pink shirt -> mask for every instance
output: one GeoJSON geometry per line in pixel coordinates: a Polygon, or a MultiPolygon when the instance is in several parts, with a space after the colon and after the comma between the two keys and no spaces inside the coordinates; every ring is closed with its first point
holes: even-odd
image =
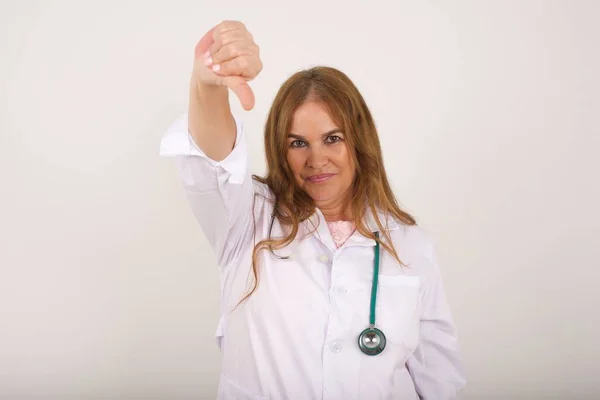
{"type": "Polygon", "coordinates": [[[329,230],[337,248],[343,245],[344,242],[352,235],[355,230],[354,222],[350,221],[344,221],[340,220],[342,221],[327,222],[329,230]]]}

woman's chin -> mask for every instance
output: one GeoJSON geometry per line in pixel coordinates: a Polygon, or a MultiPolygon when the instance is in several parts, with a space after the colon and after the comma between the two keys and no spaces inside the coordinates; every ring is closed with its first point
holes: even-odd
{"type": "Polygon", "coordinates": [[[325,189],[319,190],[312,190],[308,191],[308,195],[313,199],[313,201],[320,203],[327,202],[333,200],[336,196],[338,194],[331,190],[328,190],[324,188],[325,189]]]}

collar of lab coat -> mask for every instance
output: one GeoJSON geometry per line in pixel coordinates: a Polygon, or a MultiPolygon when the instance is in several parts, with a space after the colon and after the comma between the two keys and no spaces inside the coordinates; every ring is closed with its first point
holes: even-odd
{"type": "MultiPolygon", "coordinates": [[[[315,213],[304,222],[305,228],[309,232],[314,231],[314,235],[333,252],[336,247],[322,212],[317,207],[315,213]]],[[[344,246],[375,246],[375,240],[365,237],[356,230],[344,244],[344,246]]],[[[377,215],[384,227],[389,231],[399,229],[398,224],[391,215],[387,215],[378,208],[377,215]]],[[[379,231],[376,221],[371,210],[367,208],[364,218],[367,226],[372,232],[379,231]]]]}

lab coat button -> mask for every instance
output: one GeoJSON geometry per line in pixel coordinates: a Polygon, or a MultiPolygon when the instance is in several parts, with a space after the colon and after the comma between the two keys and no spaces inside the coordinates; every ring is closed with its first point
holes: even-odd
{"type": "Polygon", "coordinates": [[[329,261],[329,260],[328,256],[323,254],[319,256],[319,260],[325,263],[329,261]]]}
{"type": "Polygon", "coordinates": [[[341,352],[343,348],[343,344],[339,341],[337,340],[333,340],[335,341],[331,342],[330,347],[332,352],[337,353],[341,352]]]}

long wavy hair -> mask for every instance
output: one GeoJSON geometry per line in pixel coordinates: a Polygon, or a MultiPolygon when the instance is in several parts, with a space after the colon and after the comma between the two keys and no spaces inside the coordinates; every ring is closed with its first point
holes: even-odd
{"type": "Polygon", "coordinates": [[[274,195],[275,201],[271,224],[271,228],[276,218],[282,225],[289,227],[289,234],[281,238],[272,238],[270,231],[267,238],[254,245],[252,257],[252,269],[254,284],[250,292],[243,297],[242,302],[255,291],[259,284],[258,261],[258,252],[263,249],[271,251],[283,248],[293,242],[299,230],[299,225],[313,214],[316,208],[314,201],[296,183],[287,161],[287,134],[290,130],[294,113],[299,106],[310,101],[318,102],[326,107],[333,121],[342,129],[356,170],[350,203],[351,210],[355,225],[359,233],[378,242],[402,265],[389,235],[378,215],[378,210],[387,216],[392,216],[408,225],[416,225],[415,219],[409,214],[401,209],[392,191],[385,171],[377,129],[370,111],[358,89],[346,74],[332,67],[319,66],[297,72],[284,82],[277,93],[269,112],[264,131],[264,140],[267,168],[265,177],[253,175],[253,179],[267,185],[274,195]],[[368,208],[383,235],[378,238],[369,230],[364,220],[368,208]]]}

